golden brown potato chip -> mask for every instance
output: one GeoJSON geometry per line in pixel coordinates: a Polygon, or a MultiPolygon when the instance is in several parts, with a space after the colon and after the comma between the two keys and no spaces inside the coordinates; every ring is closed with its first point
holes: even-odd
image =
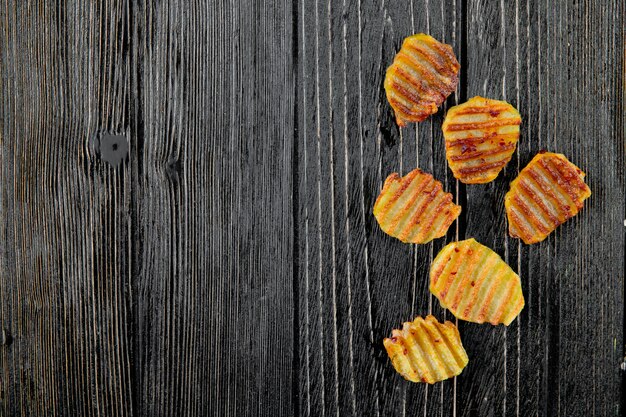
{"type": "Polygon", "coordinates": [[[519,137],[519,126],[521,122],[521,118],[517,110],[507,102],[489,99],[477,96],[464,103],[449,109],[442,127],[446,145],[446,156],[454,177],[467,184],[487,183],[495,179],[504,166],[508,163],[515,150],[519,137]]]}
{"type": "Polygon", "coordinates": [[[540,153],[525,167],[511,184],[510,190],[505,197],[505,204],[509,225],[509,232],[512,237],[521,238],[526,244],[530,244],[542,241],[561,224],[578,213],[582,209],[584,200],[591,196],[591,191],[584,181],[585,173],[572,163],[562,154],[548,153],[540,153]]]}
{"type": "Polygon", "coordinates": [[[472,239],[450,243],[441,250],[431,265],[430,274],[430,290],[439,300],[442,306],[448,309],[459,319],[479,323],[489,322],[494,325],[502,323],[508,326],[520,312],[525,304],[519,276],[492,250],[472,239]]]}
{"type": "Polygon", "coordinates": [[[425,318],[418,317],[412,322],[405,322],[402,330],[393,329],[391,338],[385,338],[383,343],[394,367],[405,379],[414,382],[426,382],[430,384],[447,379],[460,374],[468,362],[468,357],[462,345],[458,329],[454,324],[448,321],[440,324],[434,316],[430,315],[425,318]]]}
{"type": "Polygon", "coordinates": [[[416,168],[405,176],[401,177],[396,173],[391,174],[386,180],[380,194],[375,203],[373,212],[382,230],[386,233],[406,243],[426,243],[435,238],[443,236],[453,221],[457,218],[461,211],[461,207],[452,203],[452,195],[443,191],[442,184],[430,175],[416,168]]]}
{"type": "Polygon", "coordinates": [[[388,100],[395,113],[397,122],[400,127],[404,127],[407,122],[420,122],[436,112],[438,108],[455,89],[458,82],[458,73],[460,66],[450,45],[441,43],[428,35],[421,33],[406,38],[403,43],[392,64],[387,70],[384,85],[388,100]]]}

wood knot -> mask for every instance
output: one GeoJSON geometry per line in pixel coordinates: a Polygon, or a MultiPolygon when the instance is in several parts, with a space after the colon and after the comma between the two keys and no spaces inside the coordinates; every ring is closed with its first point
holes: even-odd
{"type": "Polygon", "coordinates": [[[127,157],[129,148],[128,141],[125,135],[120,135],[107,133],[103,133],[95,140],[94,147],[94,153],[104,161],[115,167],[119,166],[127,157]]]}
{"type": "Polygon", "coordinates": [[[179,177],[182,172],[182,167],[180,161],[180,159],[172,158],[168,161],[168,162],[166,166],[166,174],[169,179],[174,182],[178,182],[179,177]]]}

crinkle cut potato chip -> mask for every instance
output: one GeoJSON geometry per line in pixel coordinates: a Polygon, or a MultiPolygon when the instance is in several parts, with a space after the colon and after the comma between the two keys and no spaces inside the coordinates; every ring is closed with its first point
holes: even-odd
{"type": "Polygon", "coordinates": [[[502,323],[508,326],[517,316],[523,308],[525,304],[519,276],[494,251],[472,239],[450,243],[441,250],[431,265],[430,274],[430,290],[439,300],[442,306],[452,312],[457,318],[472,322],[481,323],[488,322],[494,325],[502,323]]]}
{"type": "Polygon", "coordinates": [[[396,55],[392,64],[387,70],[384,85],[388,100],[395,113],[397,123],[401,128],[410,122],[420,122],[437,112],[438,108],[455,89],[458,82],[458,73],[460,66],[450,45],[439,42],[429,35],[421,33],[407,37],[404,41],[401,48],[396,55]]]}
{"type": "Polygon", "coordinates": [[[585,173],[561,154],[544,152],[536,155],[511,184],[510,190],[505,197],[505,205],[509,226],[509,232],[512,237],[521,238],[524,243],[529,244],[541,242],[561,224],[578,213],[584,202],[591,194],[589,187],[584,183],[585,173]]]}
{"type": "Polygon", "coordinates": [[[382,230],[386,233],[406,243],[426,243],[445,234],[451,224],[459,215],[462,207],[452,202],[452,195],[443,191],[442,184],[431,175],[416,168],[402,178],[396,173],[391,174],[386,180],[382,190],[375,203],[373,212],[382,230]]]}
{"type": "Polygon", "coordinates": [[[486,183],[495,179],[503,168],[510,160],[515,150],[519,137],[521,118],[519,112],[511,105],[504,101],[494,100],[477,96],[460,105],[452,107],[448,111],[442,127],[446,148],[446,158],[455,178],[466,184],[473,184],[486,183]]]}
{"type": "Polygon", "coordinates": [[[417,316],[413,322],[405,322],[401,330],[393,329],[391,338],[385,338],[383,343],[394,367],[405,379],[414,382],[425,382],[431,384],[459,375],[468,363],[468,357],[462,345],[459,332],[456,326],[450,322],[440,323],[430,314],[426,319],[417,316]]]}

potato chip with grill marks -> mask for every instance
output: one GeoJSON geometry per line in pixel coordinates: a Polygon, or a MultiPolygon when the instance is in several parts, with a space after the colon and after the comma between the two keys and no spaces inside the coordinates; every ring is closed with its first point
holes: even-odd
{"type": "Polygon", "coordinates": [[[468,358],[465,350],[462,345],[459,332],[456,326],[448,321],[440,324],[434,316],[430,315],[425,318],[418,317],[412,322],[405,322],[401,331],[394,328],[391,338],[385,338],[383,343],[394,367],[405,379],[414,382],[425,382],[431,384],[459,375],[468,363],[468,358]]]}
{"type": "Polygon", "coordinates": [[[521,118],[519,113],[510,103],[476,96],[464,103],[449,109],[442,127],[446,148],[446,158],[455,178],[466,184],[486,183],[495,179],[503,168],[510,160],[515,150],[519,137],[521,118]]]}
{"type": "Polygon", "coordinates": [[[441,43],[428,35],[421,33],[406,38],[403,43],[392,64],[387,70],[384,85],[388,100],[395,113],[397,124],[403,128],[408,122],[420,122],[437,112],[438,108],[455,89],[458,82],[458,73],[460,66],[450,45],[441,43]]]}
{"type": "Polygon", "coordinates": [[[536,155],[511,184],[510,190],[505,197],[505,205],[509,226],[509,232],[512,237],[520,238],[527,244],[537,243],[542,241],[561,224],[578,213],[583,206],[585,201],[591,194],[589,187],[584,183],[585,173],[561,154],[543,152],[536,155]]]}
{"type": "Polygon", "coordinates": [[[433,239],[444,235],[453,221],[458,217],[461,211],[461,206],[455,205],[452,201],[452,195],[443,191],[442,184],[434,179],[432,175],[425,173],[419,169],[415,169],[402,178],[396,173],[391,174],[386,180],[382,190],[374,205],[373,212],[382,230],[386,233],[406,243],[427,243],[433,239]]]}
{"type": "Polygon", "coordinates": [[[494,251],[472,239],[450,243],[441,250],[431,265],[430,274],[430,292],[437,297],[443,307],[451,311],[457,318],[472,322],[481,323],[488,322],[494,325],[502,323],[508,326],[517,316],[523,308],[525,304],[519,276],[494,251]]]}

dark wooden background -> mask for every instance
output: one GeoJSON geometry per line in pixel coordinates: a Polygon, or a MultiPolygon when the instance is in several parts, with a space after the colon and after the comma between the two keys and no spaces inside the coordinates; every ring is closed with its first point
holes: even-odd
{"type": "Polygon", "coordinates": [[[287,0],[56,1],[4,0],[0,7],[0,416],[500,416],[616,416],[624,413],[624,281],[625,212],[624,149],[624,1],[581,1],[287,0]],[[431,386],[408,383],[395,373],[382,347],[382,337],[419,313],[453,320],[427,291],[429,261],[446,242],[472,236],[497,251],[521,275],[527,307],[510,327],[458,323],[471,362],[460,377],[431,386]],[[585,171],[593,193],[582,212],[540,244],[528,246],[508,237],[502,197],[521,168],[541,149],[562,152],[585,171]],[[465,186],[455,181],[447,167],[440,126],[446,109],[475,95],[508,100],[524,117],[518,150],[499,178],[487,185],[465,186]],[[424,31],[452,45],[462,65],[459,87],[436,116],[399,131],[382,89],[384,73],[405,36],[424,31]],[[406,245],[381,233],[370,210],[385,178],[391,172],[405,173],[416,167],[432,172],[463,206],[463,212],[446,237],[427,245],[406,245]]]}

